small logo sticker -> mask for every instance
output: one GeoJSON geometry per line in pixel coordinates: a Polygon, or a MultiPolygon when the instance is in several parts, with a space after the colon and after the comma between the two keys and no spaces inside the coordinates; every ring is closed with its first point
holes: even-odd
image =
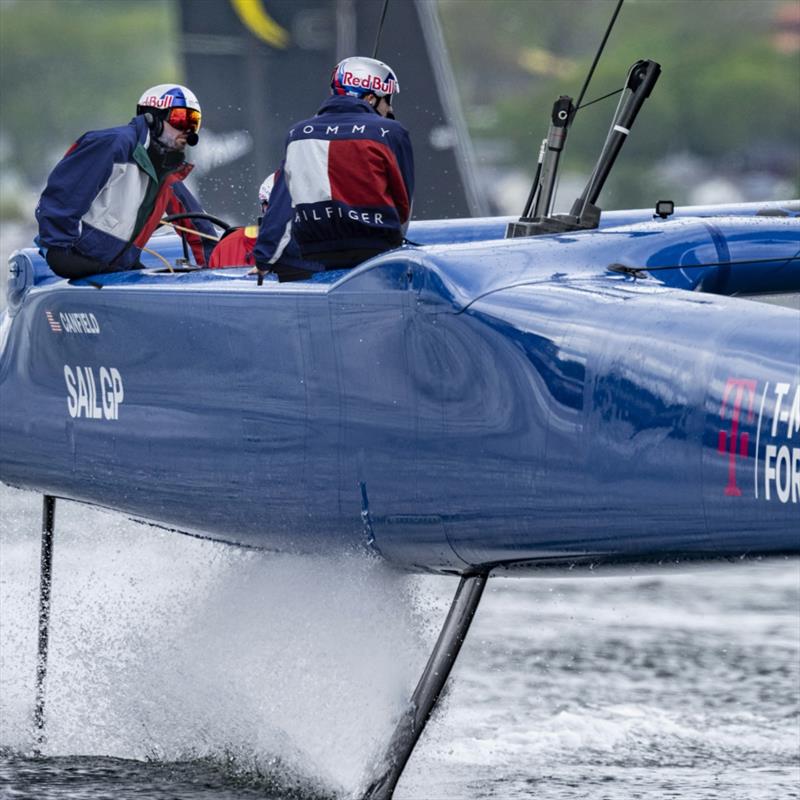
{"type": "Polygon", "coordinates": [[[45,313],[48,323],[51,329],[55,333],[62,333],[62,327],[59,321],[57,321],[51,311],[47,310],[45,313]]]}
{"type": "Polygon", "coordinates": [[[96,335],[100,334],[100,326],[97,319],[94,314],[83,312],[59,312],[57,316],[52,312],[48,310],[44,312],[52,332],[59,333],[96,335]]]}
{"type": "Polygon", "coordinates": [[[755,379],[727,378],[719,414],[723,427],[719,430],[717,450],[728,461],[727,480],[723,493],[729,497],[743,497],[743,471],[748,472],[752,467],[753,498],[783,504],[800,502],[800,384],[795,385],[787,382],[765,382],[761,393],[755,379]],[[755,422],[755,447],[751,448],[750,430],[755,422]],[[756,416],[756,397],[759,393],[761,397],[756,416]]]}
{"type": "Polygon", "coordinates": [[[720,430],[718,440],[718,451],[722,454],[727,454],[729,460],[728,471],[728,480],[724,495],[731,496],[741,496],[742,493],[736,482],[736,467],[737,455],[747,459],[749,452],[749,433],[739,431],[742,412],[745,412],[747,421],[751,422],[753,418],[753,406],[756,384],[754,380],[728,378],[726,385],[720,412],[721,419],[725,420],[727,416],[726,410],[730,409],[730,431],[720,430]]]}

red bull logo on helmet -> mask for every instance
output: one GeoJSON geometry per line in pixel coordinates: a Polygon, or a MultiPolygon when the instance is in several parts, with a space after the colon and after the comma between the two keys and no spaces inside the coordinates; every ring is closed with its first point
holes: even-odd
{"type": "Polygon", "coordinates": [[[379,94],[390,95],[395,92],[396,82],[393,78],[388,78],[385,82],[378,75],[368,75],[361,77],[350,71],[346,71],[341,82],[344,87],[349,88],[356,88],[370,92],[381,93],[379,94]]]}
{"type": "Polygon", "coordinates": [[[160,109],[172,107],[175,97],[171,94],[160,97],[153,95],[144,97],[139,101],[139,105],[158,108],[160,109]]]}
{"type": "Polygon", "coordinates": [[[147,107],[159,109],[169,109],[175,107],[185,107],[201,111],[200,106],[194,94],[186,87],[176,84],[160,84],[146,89],[141,96],[137,104],[140,107],[147,107]]]}

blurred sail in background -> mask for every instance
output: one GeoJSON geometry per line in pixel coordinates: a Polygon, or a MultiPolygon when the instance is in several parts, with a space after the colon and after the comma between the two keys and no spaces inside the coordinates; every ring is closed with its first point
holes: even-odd
{"type": "MultiPolygon", "coordinates": [[[[251,220],[257,211],[257,189],[264,177],[280,165],[286,132],[293,122],[312,115],[328,94],[329,77],[336,62],[347,55],[372,55],[384,4],[373,0],[232,0],[212,4],[204,0],[180,0],[181,42],[187,82],[201,99],[204,115],[202,140],[196,151],[198,190],[203,198],[214,196],[214,212],[237,221],[251,220]]],[[[445,218],[488,214],[485,202],[477,187],[471,143],[464,120],[435,5],[421,0],[389,6],[376,57],[389,63],[398,74],[401,91],[394,104],[398,118],[411,132],[416,164],[415,218],[445,218]]]]}

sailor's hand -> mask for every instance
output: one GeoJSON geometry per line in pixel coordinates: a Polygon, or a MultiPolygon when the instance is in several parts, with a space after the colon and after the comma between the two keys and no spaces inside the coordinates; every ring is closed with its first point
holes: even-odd
{"type": "Polygon", "coordinates": [[[258,275],[257,285],[263,285],[264,276],[268,274],[269,270],[261,270],[256,266],[247,273],[249,275],[258,275]]]}

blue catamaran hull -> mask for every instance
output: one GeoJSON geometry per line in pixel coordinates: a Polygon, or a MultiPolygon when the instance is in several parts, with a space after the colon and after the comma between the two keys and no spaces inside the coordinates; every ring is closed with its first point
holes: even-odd
{"type": "Polygon", "coordinates": [[[366,544],[407,569],[463,572],[475,567],[740,556],[800,552],[800,312],[734,295],[800,292],[800,220],[730,216],[639,222],[569,235],[445,244],[446,237],[466,239],[464,224],[418,226],[418,237],[443,243],[396,250],[349,272],[329,273],[306,283],[262,285],[239,269],[176,274],[142,271],[106,275],[72,284],[55,278],[31,250],[14,255],[9,309],[2,324],[0,477],[5,483],[103,506],[187,532],[276,550],[322,552],[366,544]]]}

